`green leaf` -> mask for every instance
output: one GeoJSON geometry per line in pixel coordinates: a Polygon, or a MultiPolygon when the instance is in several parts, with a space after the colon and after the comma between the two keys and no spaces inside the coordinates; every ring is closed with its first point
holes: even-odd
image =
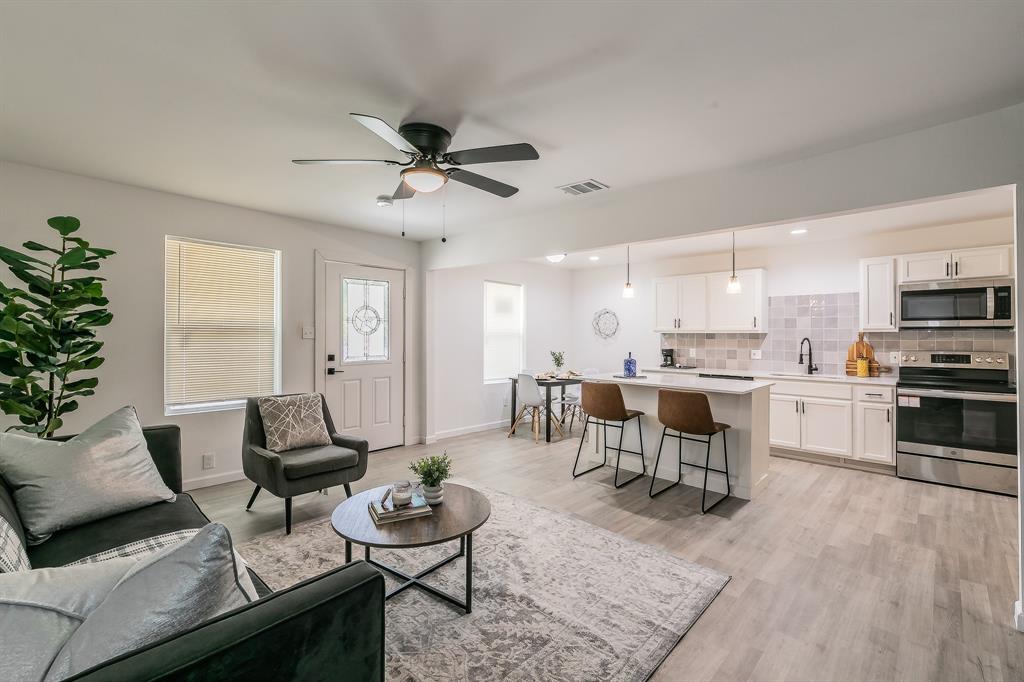
{"type": "Polygon", "coordinates": [[[88,251],[94,255],[100,258],[105,258],[116,254],[116,251],[108,249],[89,247],[88,251]]]}
{"type": "Polygon", "coordinates": [[[75,410],[79,408],[79,403],[74,400],[66,400],[59,405],[57,409],[57,416],[62,415],[75,410]]]}
{"type": "Polygon", "coordinates": [[[22,246],[27,249],[34,251],[47,251],[55,254],[60,255],[62,251],[31,240],[23,243],[22,246]]]}
{"type": "Polygon", "coordinates": [[[27,264],[31,263],[44,265],[49,270],[50,264],[32,256],[18,252],[12,249],[6,247],[0,246],[0,258],[11,265],[11,261],[24,263],[27,264]]]}
{"type": "Polygon", "coordinates": [[[66,251],[57,261],[58,265],[66,267],[75,267],[81,265],[89,253],[83,248],[77,247],[66,251]]]}
{"type": "Polygon", "coordinates": [[[6,414],[29,418],[30,419],[37,419],[43,414],[27,405],[8,399],[0,400],[0,409],[6,414]]]}
{"type": "Polygon", "coordinates": [[[99,382],[98,378],[90,377],[91,378],[82,379],[66,383],[64,387],[66,391],[79,391],[85,389],[92,389],[96,387],[99,382]]]}
{"type": "Polygon", "coordinates": [[[69,235],[78,230],[80,226],[80,222],[77,218],[70,216],[56,216],[48,219],[47,224],[59,232],[63,236],[69,235]]]}

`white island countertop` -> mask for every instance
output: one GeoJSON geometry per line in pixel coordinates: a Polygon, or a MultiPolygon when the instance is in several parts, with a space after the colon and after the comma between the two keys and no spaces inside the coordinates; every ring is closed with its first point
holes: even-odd
{"type": "Polygon", "coordinates": [[[774,382],[770,380],[722,379],[704,378],[692,373],[678,373],[658,372],[645,370],[640,374],[646,378],[625,378],[617,377],[612,374],[601,374],[583,377],[588,381],[615,383],[625,386],[631,386],[660,389],[674,389],[723,394],[740,395],[749,394],[759,389],[770,387],[774,382]]]}
{"type": "Polygon", "coordinates": [[[686,375],[695,376],[699,373],[707,373],[754,377],[772,382],[785,381],[807,381],[827,383],[863,384],[881,386],[894,386],[897,382],[897,376],[894,372],[877,377],[860,377],[844,375],[833,375],[778,372],[759,370],[713,369],[706,368],[686,369],[670,368],[644,369],[639,372],[644,374],[659,373],[674,375],[686,375]]]}

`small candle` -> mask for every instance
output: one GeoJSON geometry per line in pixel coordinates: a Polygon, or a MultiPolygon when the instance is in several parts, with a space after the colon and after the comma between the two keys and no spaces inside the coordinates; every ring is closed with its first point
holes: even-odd
{"type": "Polygon", "coordinates": [[[393,483],[393,502],[395,507],[398,507],[406,505],[410,503],[412,498],[412,488],[409,481],[401,481],[393,483]]]}

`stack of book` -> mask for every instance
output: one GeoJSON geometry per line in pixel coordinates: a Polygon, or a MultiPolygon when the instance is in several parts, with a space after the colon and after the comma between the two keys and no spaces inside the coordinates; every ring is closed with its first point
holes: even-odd
{"type": "Polygon", "coordinates": [[[410,503],[396,508],[393,502],[393,496],[386,494],[383,500],[374,500],[368,506],[369,514],[376,524],[380,525],[418,517],[431,515],[432,511],[419,490],[412,493],[412,499],[410,503]]]}

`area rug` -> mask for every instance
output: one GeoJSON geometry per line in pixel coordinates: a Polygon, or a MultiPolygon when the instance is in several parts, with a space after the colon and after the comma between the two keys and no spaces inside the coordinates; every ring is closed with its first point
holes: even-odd
{"type": "MultiPolygon", "coordinates": [[[[388,680],[403,682],[509,680],[577,681],[582,680],[646,680],[725,586],[729,576],[521,499],[467,483],[485,493],[493,506],[489,521],[474,534],[474,610],[469,616],[415,588],[404,591],[386,603],[386,663],[388,680]]],[[[326,518],[297,524],[289,537],[278,531],[257,537],[236,548],[253,568],[275,591],[333,568],[344,562],[344,546],[326,518]]],[[[404,550],[374,550],[374,558],[411,574],[458,550],[458,542],[433,547],[404,550]]],[[[456,596],[464,591],[464,562],[458,559],[427,577],[429,583],[456,596]]],[[[362,557],[362,548],[354,546],[353,557],[362,557]]],[[[389,576],[388,590],[397,585],[389,576]]]]}

